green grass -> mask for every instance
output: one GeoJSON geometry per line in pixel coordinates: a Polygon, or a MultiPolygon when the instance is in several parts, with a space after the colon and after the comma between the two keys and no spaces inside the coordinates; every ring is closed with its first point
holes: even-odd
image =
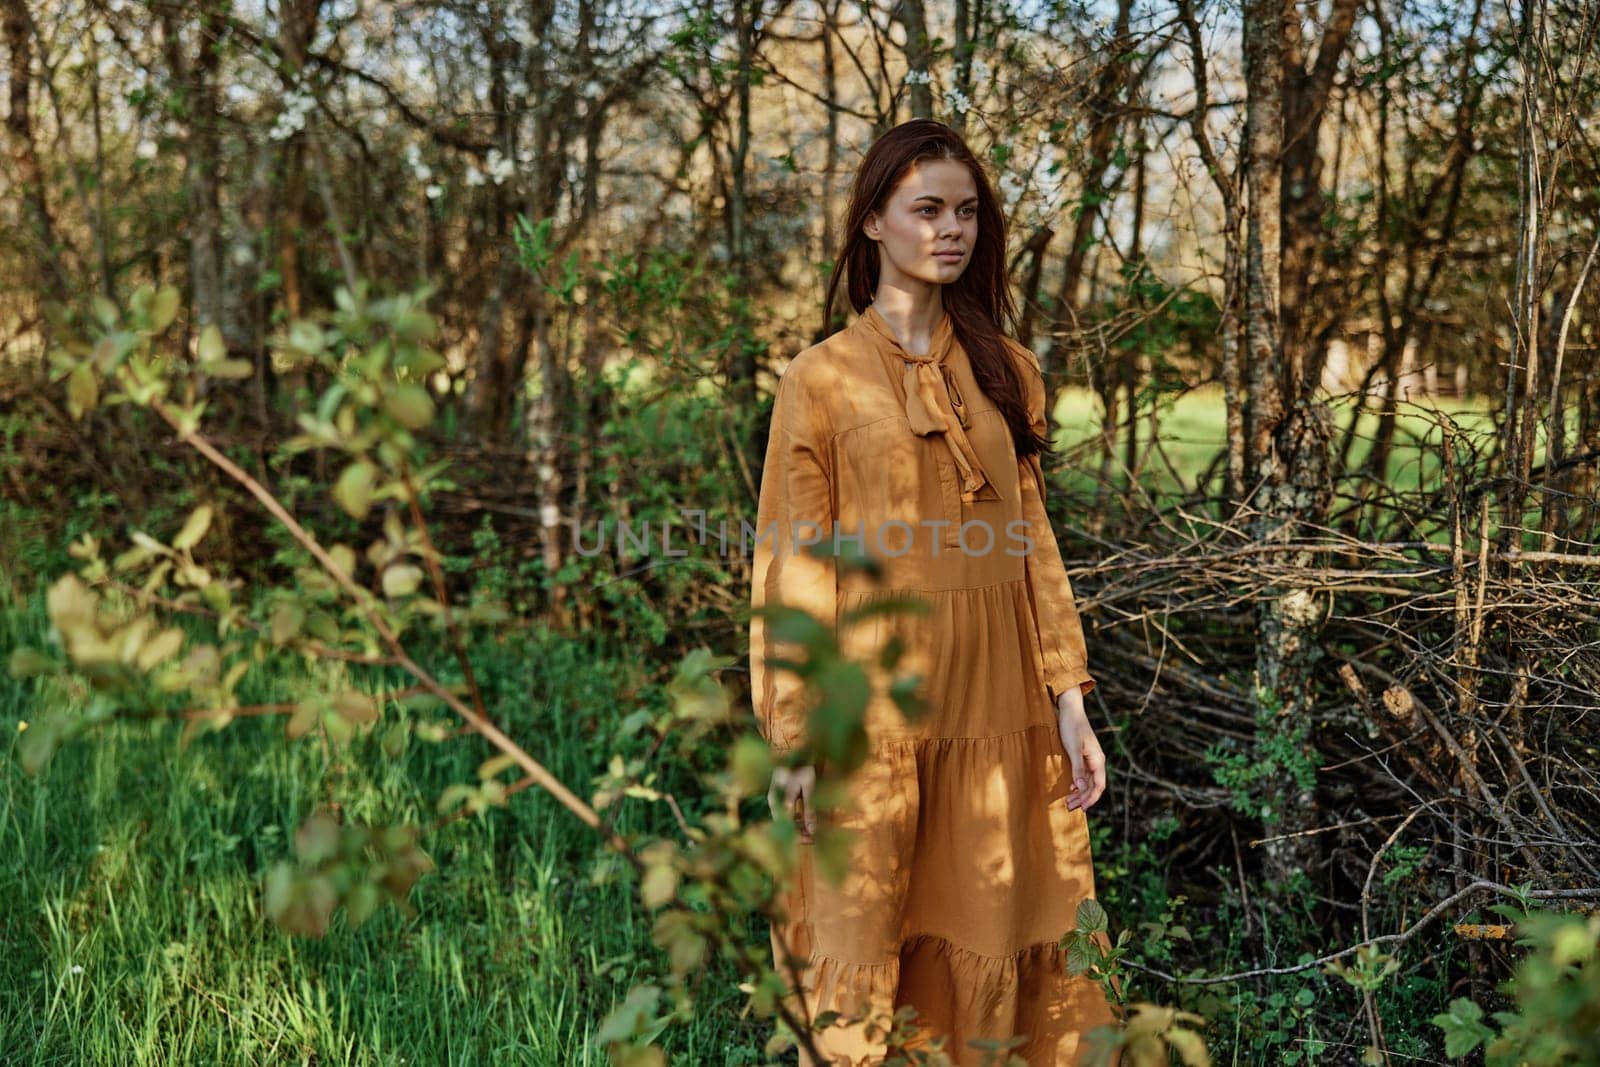
{"type": "MultiPolygon", "coordinates": [[[[1431,486],[1439,480],[1442,439],[1439,412],[1455,420],[1467,434],[1479,439],[1494,432],[1486,398],[1441,399],[1434,402],[1402,403],[1383,484],[1396,492],[1413,491],[1420,485],[1431,486]]],[[[1221,387],[1205,387],[1162,402],[1159,429],[1161,447],[1182,480],[1189,491],[1227,439],[1221,387]]],[[[1087,388],[1064,389],[1056,410],[1059,448],[1083,447],[1098,434],[1103,407],[1087,388]]],[[[1176,481],[1160,458],[1151,456],[1141,474],[1141,485],[1155,494],[1167,494],[1179,489],[1176,481]]],[[[1369,410],[1361,415],[1351,453],[1351,469],[1359,469],[1369,452],[1379,418],[1369,410]]],[[[1351,417],[1352,403],[1340,400],[1333,405],[1336,447],[1351,417]]],[[[1121,464],[1123,451],[1120,437],[1111,474],[1116,484],[1126,484],[1126,473],[1121,464]]],[[[1149,417],[1142,415],[1139,426],[1141,450],[1149,437],[1149,417]]],[[[1072,480],[1075,487],[1086,489],[1092,485],[1092,478],[1072,480]]],[[[1544,441],[1541,435],[1534,463],[1541,462],[1544,441]]],[[[1092,445],[1080,454],[1098,457],[1098,450],[1092,445]]]]}
{"type": "MultiPolygon", "coordinates": [[[[349,816],[381,823],[428,821],[438,793],[453,782],[471,781],[488,748],[472,738],[434,745],[413,739],[400,759],[384,756],[374,736],[327,755],[316,738],[286,742],[281,718],[241,720],[180,750],[175,727],[123,721],[66,745],[37,779],[24,775],[12,752],[19,726],[49,702],[82,699],[52,683],[14,682],[0,676],[0,1064],[332,1063],[345,1064],[605,1064],[593,1030],[658,957],[631,883],[591,885],[594,836],[539,791],[529,789],[483,819],[459,821],[423,841],[439,868],[417,883],[411,920],[386,905],[361,929],[349,930],[341,912],[322,941],[290,937],[265,919],[260,888],[265,872],[289,854],[292,830],[331,793],[349,816]]],[[[594,640],[511,628],[475,643],[472,659],[493,715],[581,796],[615,751],[638,752],[642,739],[619,737],[618,724],[642,703],[660,711],[666,697],[643,677],[640,655],[594,640]]],[[[43,584],[70,565],[64,545],[98,521],[92,508],[74,507],[66,522],[71,536],[47,545],[33,532],[38,520],[0,500],[0,589],[27,589],[0,608],[0,659],[16,644],[44,645],[43,584]]],[[[743,1000],[729,966],[715,961],[699,978],[696,1018],[662,1035],[670,1061],[727,1067],[757,1063],[767,1024],[742,1017],[743,1000]]],[[[1223,441],[1221,407],[1214,392],[1185,396],[1162,415],[1162,442],[1189,485],[1223,441]]],[[[1120,867],[1127,842],[1096,850],[1107,900],[1120,904],[1119,922],[1154,916],[1164,897],[1144,862],[1142,881],[1120,867]]],[[[1397,489],[1436,478],[1437,431],[1423,412],[1404,414],[1387,482],[1397,489]]],[[[284,700],[308,684],[338,684],[282,656],[248,677],[241,698],[248,703],[284,700]]],[[[1058,412],[1063,445],[1095,433],[1097,407],[1082,390],[1067,393],[1058,412]]],[[[689,760],[660,753],[661,786],[696,811],[689,760]]],[[[667,812],[627,800],[620,828],[666,830],[667,812]]],[[[1448,404],[1446,410],[1481,432],[1489,422],[1476,405],[1448,404]]],[[[485,580],[506,575],[480,559],[461,561],[485,580]]],[[[420,656],[450,674],[450,657],[422,648],[420,656]]],[[[1174,487],[1154,468],[1145,473],[1158,493],[1174,487]]],[[[751,943],[766,944],[765,928],[748,932],[751,943]]]]}
{"type": "MultiPolygon", "coordinates": [[[[481,820],[458,820],[423,843],[439,867],[417,883],[412,920],[386,905],[362,928],[351,930],[340,912],[322,941],[286,936],[264,917],[260,884],[274,862],[289,855],[292,830],[331,791],[349,816],[385,822],[430,820],[433,798],[450,782],[470,780],[488,748],[471,737],[434,745],[414,739],[401,759],[386,758],[371,737],[326,758],[316,737],[287,743],[281,718],[241,720],[180,750],[177,727],[123,721],[64,747],[36,780],[25,775],[9,750],[37,700],[72,699],[57,688],[2,679],[0,721],[6,757],[0,764],[0,1060],[7,1064],[335,1063],[344,1064],[604,1064],[590,1035],[657,954],[631,884],[589,885],[594,835],[535,789],[481,820]]],[[[618,680],[629,676],[614,651],[580,642],[513,634],[503,645],[485,640],[473,652],[491,703],[536,756],[584,796],[609,757],[613,727],[631,708],[619,707],[618,680]]],[[[728,1065],[756,1062],[764,1025],[740,1020],[736,977],[719,963],[706,969],[699,1017],[664,1037],[673,1061],[728,1065]]],[[[0,610],[0,649],[41,642],[46,618],[39,595],[0,610]]],[[[275,660],[241,695],[247,703],[281,699],[305,676],[275,660]]],[[[631,800],[624,830],[658,817],[631,800]]]]}

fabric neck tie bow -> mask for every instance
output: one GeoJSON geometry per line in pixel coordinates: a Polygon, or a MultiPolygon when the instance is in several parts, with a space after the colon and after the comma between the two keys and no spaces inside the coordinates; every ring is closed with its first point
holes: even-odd
{"type": "Polygon", "coordinates": [[[863,314],[864,321],[904,363],[905,412],[913,432],[919,435],[941,434],[949,447],[960,478],[961,498],[964,502],[999,499],[998,492],[989,480],[965,431],[969,424],[967,408],[946,357],[956,345],[950,314],[946,313],[935,328],[927,355],[914,355],[904,348],[876,309],[869,305],[863,314]]]}

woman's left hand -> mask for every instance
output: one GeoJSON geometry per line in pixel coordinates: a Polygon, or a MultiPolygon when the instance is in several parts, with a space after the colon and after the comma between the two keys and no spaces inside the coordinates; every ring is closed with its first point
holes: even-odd
{"type": "Polygon", "coordinates": [[[1063,746],[1071,762],[1073,783],[1068,802],[1068,810],[1085,809],[1094,805],[1105,791],[1106,771],[1104,753],[1088,720],[1080,689],[1074,686],[1057,697],[1058,726],[1063,746]]]}

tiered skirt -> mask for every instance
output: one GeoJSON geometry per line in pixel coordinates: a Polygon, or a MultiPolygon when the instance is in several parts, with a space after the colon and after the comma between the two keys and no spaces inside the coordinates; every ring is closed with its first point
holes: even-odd
{"type": "MultiPolygon", "coordinates": [[[[812,844],[802,844],[797,874],[785,892],[786,919],[772,927],[773,951],[781,973],[788,953],[801,965],[802,999],[791,1002],[803,1018],[834,1010],[848,1016],[875,1014],[881,1023],[827,1028],[814,1036],[826,1064],[843,1067],[877,1064],[893,1049],[884,1034],[890,1015],[907,1004],[916,1010],[917,1036],[906,1048],[926,1047],[937,1037],[957,1065],[984,1063],[983,1043],[1021,1036],[1010,1052],[1032,1066],[1080,1063],[1086,1031],[1113,1020],[1110,1005],[1092,977],[1070,975],[1060,941],[1075,925],[1076,908],[1094,889],[1086,813],[1067,808],[1072,772],[1043,681],[1042,661],[1025,586],[1021,580],[976,588],[918,592],[931,606],[928,615],[875,618],[845,633],[847,655],[867,659],[892,634],[904,639],[909,654],[895,671],[920,673],[929,712],[910,723],[888,702],[877,700],[868,712],[869,757],[849,781],[849,803],[820,822],[852,831],[845,877],[835,885],[818,870],[812,844]]],[[[854,607],[896,591],[847,594],[842,608],[854,607]]],[[[802,1050],[801,1065],[819,1064],[802,1050]]]]}

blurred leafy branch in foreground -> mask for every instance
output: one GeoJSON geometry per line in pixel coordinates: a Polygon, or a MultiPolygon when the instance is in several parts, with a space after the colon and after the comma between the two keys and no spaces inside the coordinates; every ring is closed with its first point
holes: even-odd
{"type": "Polygon", "coordinates": [[[1483,1007],[1469,998],[1455,998],[1448,1009],[1431,1020],[1444,1031],[1446,1055],[1464,1057],[1482,1045],[1486,1067],[1515,1067],[1520,1064],[1554,1064],[1591,1067],[1600,1063],[1600,910],[1586,916],[1537,910],[1503,903],[1489,909],[1509,920],[1518,935],[1516,943],[1530,948],[1500,989],[1511,996],[1515,1007],[1490,1014],[1499,1029],[1487,1023],[1483,1007]]]}

